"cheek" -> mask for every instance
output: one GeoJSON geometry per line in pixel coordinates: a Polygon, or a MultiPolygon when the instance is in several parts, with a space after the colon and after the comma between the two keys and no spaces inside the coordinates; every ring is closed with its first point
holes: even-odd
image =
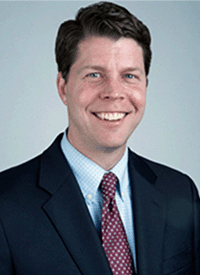
{"type": "Polygon", "coordinates": [[[74,85],[74,84],[72,80],[71,81],[68,85],[66,93],[66,96],[68,104],[68,108],[75,109],[83,104],[84,99],[82,95],[83,95],[83,91],[82,90],[81,85],[74,85]]]}
{"type": "Polygon", "coordinates": [[[145,91],[139,90],[135,90],[135,91],[131,93],[131,100],[133,105],[138,109],[144,107],[146,102],[146,89],[145,91]]]}
{"type": "Polygon", "coordinates": [[[77,94],[77,100],[79,101],[80,107],[86,108],[86,109],[92,104],[94,103],[97,98],[97,92],[96,90],[91,88],[92,87],[86,87],[82,86],[82,87],[77,94]]]}
{"type": "Polygon", "coordinates": [[[141,106],[145,106],[146,102],[146,93],[143,93],[139,95],[138,101],[141,106]]]}

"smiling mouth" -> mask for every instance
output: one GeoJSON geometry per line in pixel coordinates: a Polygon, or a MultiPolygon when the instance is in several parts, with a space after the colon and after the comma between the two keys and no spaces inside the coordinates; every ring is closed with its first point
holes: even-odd
{"type": "Polygon", "coordinates": [[[93,112],[93,114],[97,117],[102,120],[113,121],[118,121],[124,118],[128,113],[123,113],[125,112],[119,113],[106,113],[102,112],[98,113],[93,112]]]}

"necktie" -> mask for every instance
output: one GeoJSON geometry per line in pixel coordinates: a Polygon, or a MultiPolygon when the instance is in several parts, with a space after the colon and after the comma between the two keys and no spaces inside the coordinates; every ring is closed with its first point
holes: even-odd
{"type": "Polygon", "coordinates": [[[103,197],[102,220],[101,227],[102,240],[102,244],[110,265],[113,275],[128,275],[135,274],[134,271],[133,263],[131,254],[126,234],[122,223],[116,203],[115,198],[115,191],[117,182],[117,178],[112,172],[108,172],[110,173],[104,174],[101,184],[101,188],[103,197]]]}

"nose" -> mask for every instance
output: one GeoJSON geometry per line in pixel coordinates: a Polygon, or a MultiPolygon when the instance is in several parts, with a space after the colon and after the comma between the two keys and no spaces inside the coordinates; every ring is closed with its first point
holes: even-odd
{"type": "Polygon", "coordinates": [[[114,80],[114,79],[112,80],[107,80],[105,84],[104,82],[104,86],[102,90],[101,91],[100,96],[102,100],[123,100],[125,97],[124,90],[123,92],[123,87],[121,85],[120,81],[114,80]]]}

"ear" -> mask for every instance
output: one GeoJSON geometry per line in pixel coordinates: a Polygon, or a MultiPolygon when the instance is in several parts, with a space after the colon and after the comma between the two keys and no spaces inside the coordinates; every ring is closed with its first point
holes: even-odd
{"type": "Polygon", "coordinates": [[[66,84],[64,78],[63,79],[62,75],[60,71],[57,76],[57,78],[56,82],[59,95],[63,103],[67,106],[66,88],[66,84]]]}

